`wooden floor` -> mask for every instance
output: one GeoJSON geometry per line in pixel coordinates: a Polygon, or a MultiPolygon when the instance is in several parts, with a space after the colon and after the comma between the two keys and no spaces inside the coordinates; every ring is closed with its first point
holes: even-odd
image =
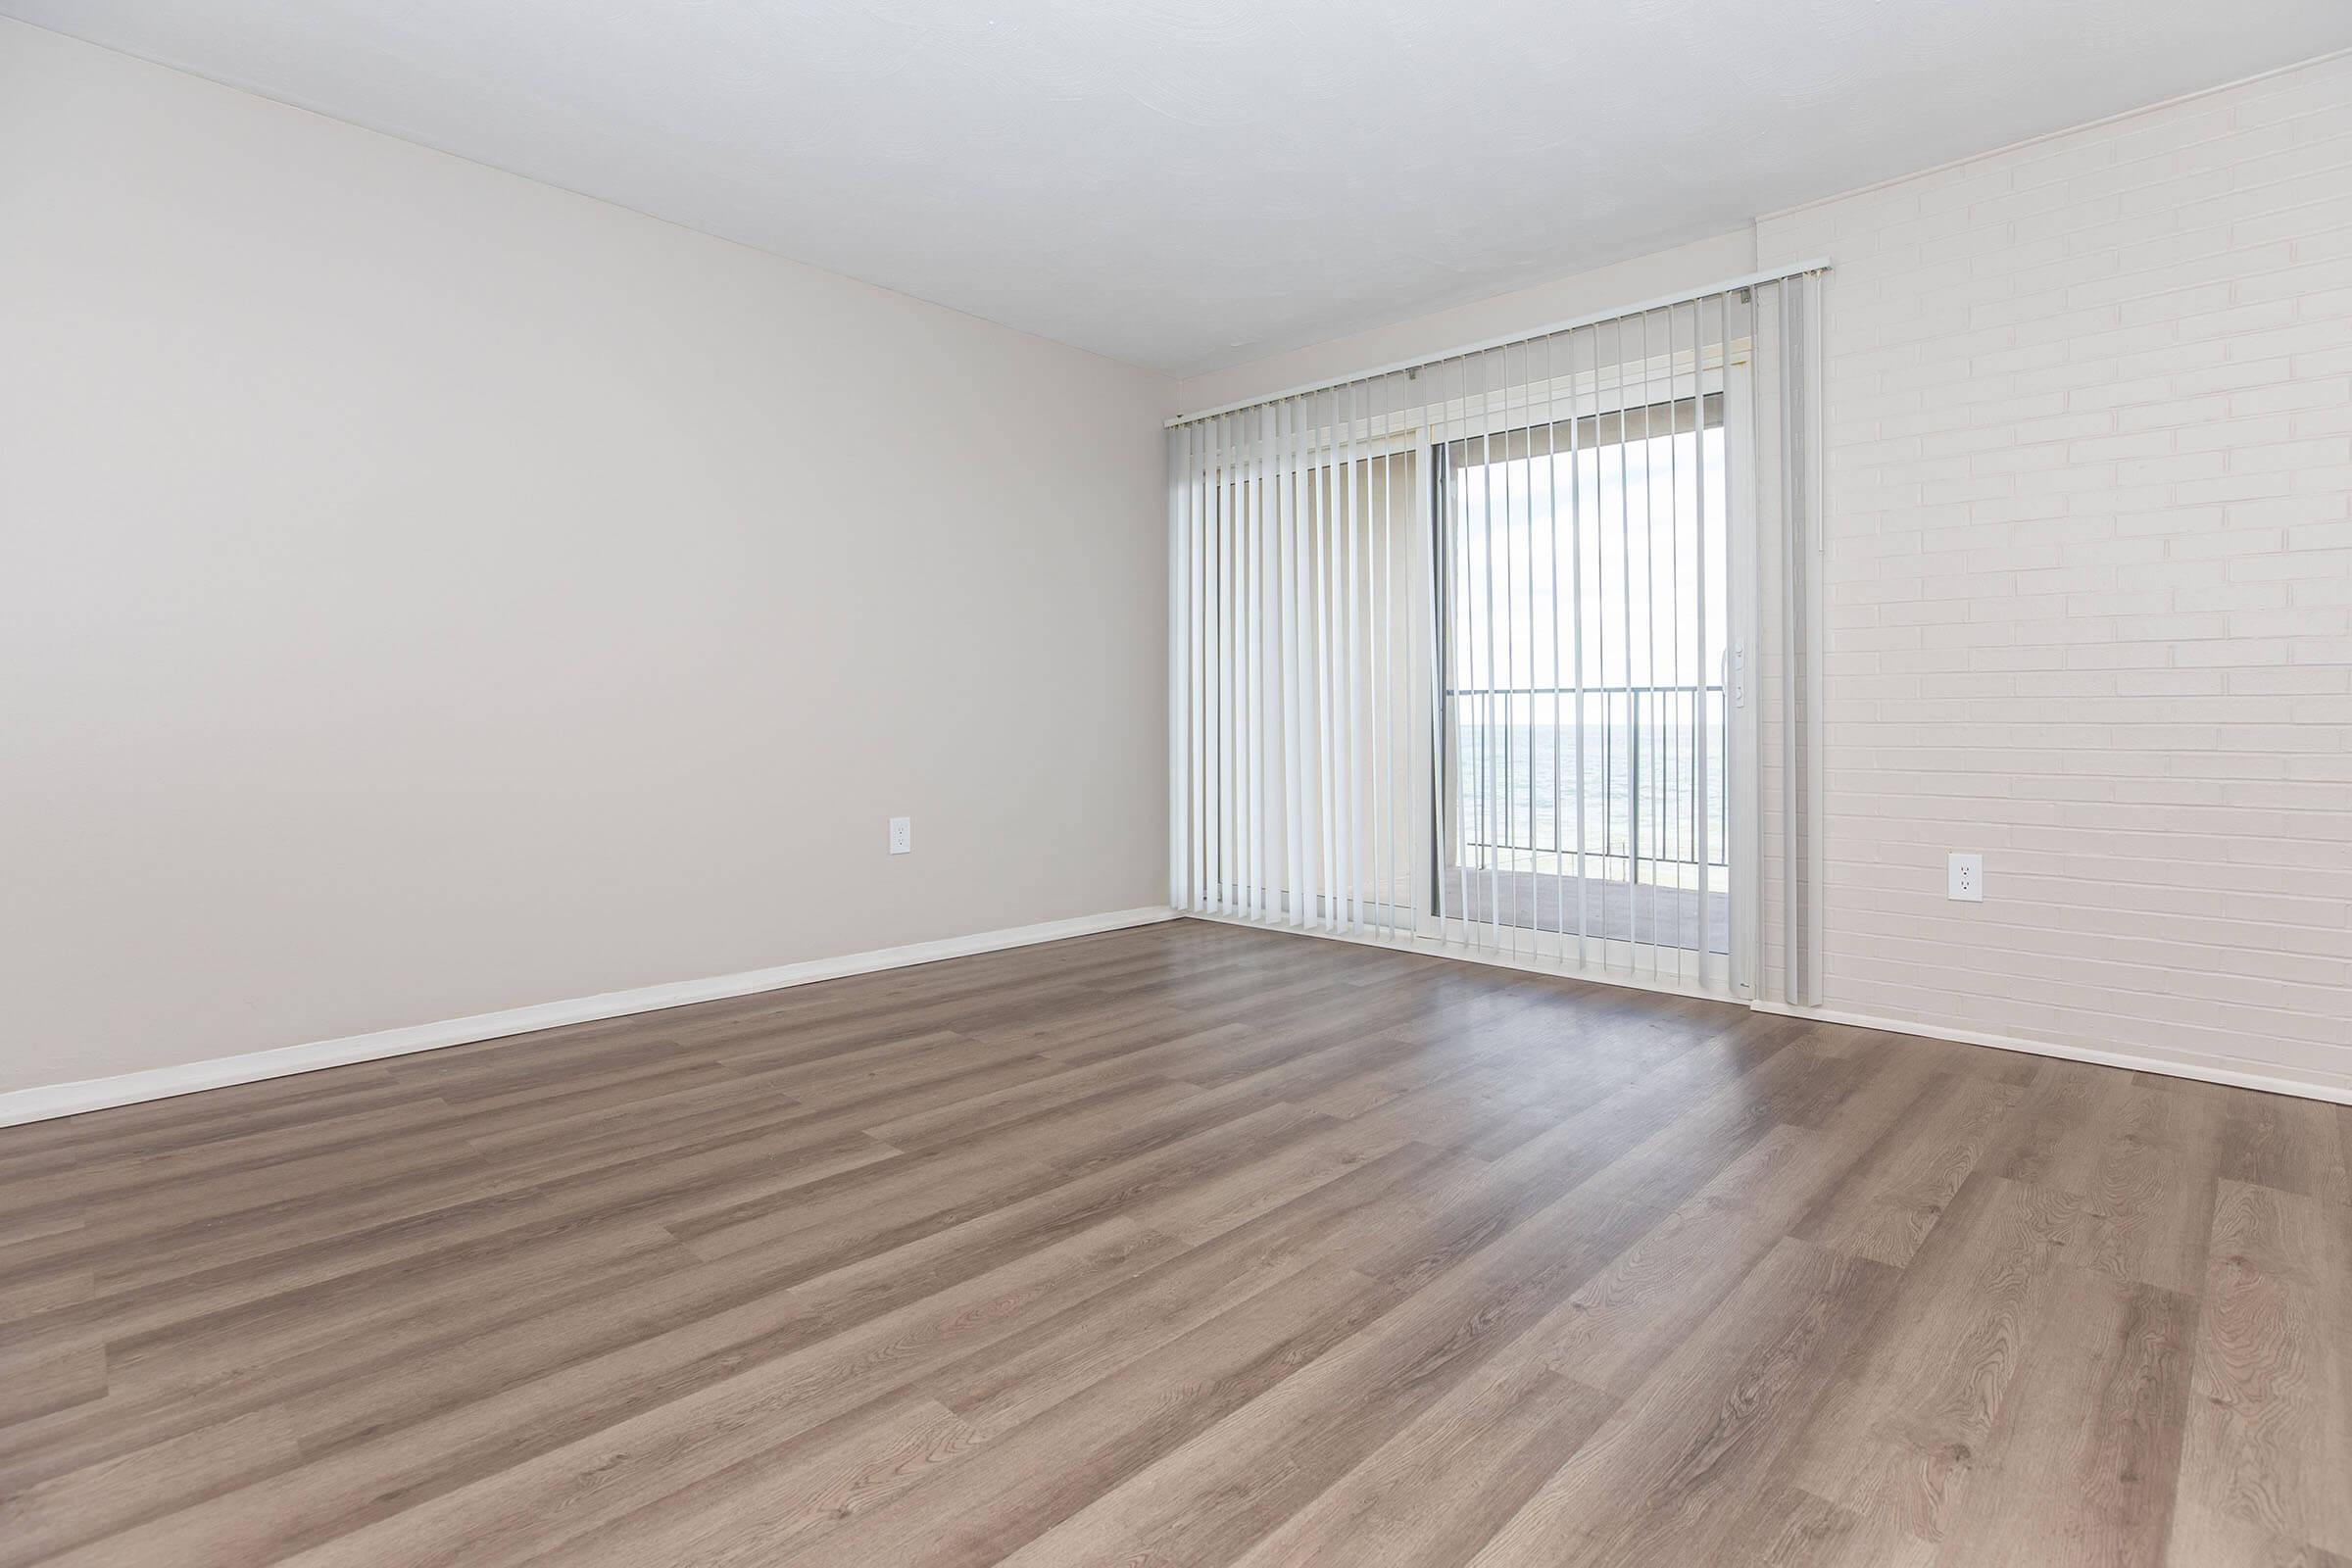
{"type": "Polygon", "coordinates": [[[1182,922],[270,1082],[0,1132],[0,1561],[149,1564],[2060,1564],[2312,1565],[2352,1561],[2352,1110],[1212,924],[1182,922]]]}

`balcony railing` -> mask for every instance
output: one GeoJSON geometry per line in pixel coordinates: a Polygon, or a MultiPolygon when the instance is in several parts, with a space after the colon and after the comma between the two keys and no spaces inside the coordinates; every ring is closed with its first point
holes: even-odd
{"type": "MultiPolygon", "coordinates": [[[[1658,820],[1659,802],[1645,788],[1643,757],[1660,732],[1643,730],[1642,700],[1680,703],[1665,734],[1678,738],[1691,734],[1690,709],[1712,711],[1726,689],[1720,682],[1697,682],[1563,686],[1554,685],[1448,686],[1444,694],[1455,705],[1456,724],[1480,727],[1476,702],[1528,699],[1601,700],[1605,715],[1622,705],[1627,720],[1587,727],[1587,764],[1594,760],[1593,731],[1610,738],[1604,755],[1625,758],[1624,772],[1603,782],[1600,797],[1589,799],[1582,781],[1558,794],[1559,813],[1553,818],[1548,793],[1537,794],[1533,755],[1511,758],[1506,776],[1479,784],[1456,773],[1461,832],[1457,842],[1463,865],[1482,869],[1508,857],[1576,854],[1576,842],[1558,831],[1600,807],[1604,827],[1624,830],[1587,836],[1584,848],[1588,868],[1606,877],[1620,865],[1627,880],[1641,880],[1637,866],[1698,868],[1699,811],[1707,810],[1706,865],[1712,870],[1728,869],[1726,835],[1720,811],[1725,737],[1721,721],[1707,722],[1707,778],[1694,778],[1697,760],[1672,772],[1674,800],[1665,806],[1671,820],[1658,820]],[[1514,807],[1506,813],[1481,808],[1500,795],[1514,807]]],[[[1576,727],[1566,716],[1557,730],[1540,721],[1506,726],[1514,734],[1553,734],[1556,746],[1565,748],[1576,727]]],[[[1486,754],[1499,767],[1504,761],[1492,749],[1486,754]]],[[[1555,754],[1554,769],[1568,759],[1555,754]]],[[[1470,766],[1470,753],[1456,761],[1470,766]]]]}

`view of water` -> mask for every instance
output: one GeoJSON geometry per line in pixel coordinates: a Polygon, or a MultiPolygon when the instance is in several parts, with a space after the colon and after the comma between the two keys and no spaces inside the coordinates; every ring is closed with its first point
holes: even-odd
{"type": "MultiPolygon", "coordinates": [[[[1467,718],[1458,725],[1455,769],[1459,794],[1459,865],[1552,871],[1555,851],[1565,851],[1571,872],[1576,852],[1578,805],[1582,801],[1588,875],[1624,877],[1624,862],[1642,861],[1642,880],[1695,887],[1700,839],[1699,741],[1690,730],[1691,700],[1644,698],[1642,729],[1635,733],[1624,720],[1628,703],[1619,693],[1612,704],[1617,721],[1584,725],[1583,789],[1576,788],[1576,726],[1566,722],[1556,732],[1548,722],[1482,725],[1467,718]],[[1660,705],[1680,711],[1663,735],[1649,712],[1660,705]]],[[[1716,719],[1705,738],[1705,853],[1714,886],[1726,886],[1727,842],[1724,811],[1724,757],[1718,699],[1716,719]]],[[[1478,699],[1455,699],[1459,710],[1475,709],[1478,699]]]]}

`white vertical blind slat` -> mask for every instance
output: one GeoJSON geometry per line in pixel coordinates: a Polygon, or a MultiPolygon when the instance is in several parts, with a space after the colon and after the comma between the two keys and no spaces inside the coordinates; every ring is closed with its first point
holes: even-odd
{"type": "Polygon", "coordinates": [[[1196,433],[1188,427],[1169,432],[1169,462],[1174,478],[1169,491],[1169,548],[1168,743],[1171,811],[1169,900],[1171,906],[1189,907],[1188,870],[1191,848],[1188,814],[1181,808],[1192,797],[1189,787],[1189,723],[1186,669],[1190,647],[1190,514],[1194,469],[1191,448],[1196,433]]]}
{"type": "Polygon", "coordinates": [[[1233,662],[1241,644],[1233,626],[1233,546],[1235,512],[1243,501],[1234,444],[1242,434],[1242,416],[1219,420],[1226,467],[1216,489],[1216,899],[1212,905],[1222,915],[1240,912],[1233,884],[1233,848],[1235,844],[1235,790],[1244,777],[1233,757],[1239,727],[1233,716],[1233,662]]]}
{"type": "Polygon", "coordinates": [[[1470,363],[1465,359],[1439,369],[1441,399],[1433,420],[1432,473],[1424,483],[1425,529],[1432,544],[1431,568],[1437,585],[1439,624],[1434,626],[1428,653],[1433,732],[1430,786],[1445,853],[1435,858],[1433,901],[1440,906],[1440,942],[1451,941],[1451,920],[1462,919],[1462,943],[1473,940],[1464,904],[1467,890],[1467,819],[1471,804],[1462,791],[1468,773],[1467,737],[1459,721],[1460,703],[1447,693],[1456,676],[1447,667],[1447,649],[1457,649],[1468,655],[1468,629],[1462,612],[1463,597],[1457,492],[1451,466],[1455,434],[1446,424],[1456,399],[1444,395],[1447,381],[1454,383],[1466,407],[1470,363]],[[1447,862],[1463,867],[1458,876],[1447,874],[1447,862]]]}
{"type": "MultiPolygon", "coordinates": [[[[1551,778],[1551,845],[1553,926],[1556,947],[1565,952],[1565,921],[1564,808],[1568,801],[1564,761],[1562,685],[1563,663],[1559,545],[1559,520],[1554,425],[1558,345],[1556,337],[1547,336],[1542,343],[1542,414],[1534,428],[1541,431],[1542,466],[1541,508],[1545,532],[1548,602],[1548,638],[1549,752],[1551,778]]],[[[1531,450],[1531,475],[1536,458],[1531,450]]]]}
{"type": "MultiPolygon", "coordinates": [[[[1633,921],[1642,882],[1642,739],[1640,735],[1640,700],[1633,690],[1633,472],[1630,468],[1625,434],[1625,321],[1616,323],[1616,392],[1618,396],[1618,625],[1625,662],[1617,675],[1625,687],[1625,960],[1630,967],[1638,952],[1633,921]]],[[[1616,742],[1616,716],[1603,734],[1616,742]]],[[[1610,779],[1609,788],[1616,793],[1616,780],[1610,779]]]]}
{"type": "Polygon", "coordinates": [[[1367,555],[1367,603],[1372,634],[1367,650],[1369,689],[1367,694],[1372,762],[1366,776],[1370,844],[1367,871],[1371,881],[1372,922],[1384,937],[1394,937],[1394,884],[1387,833],[1393,800],[1393,695],[1396,678],[1391,619],[1392,561],[1388,521],[1392,514],[1391,447],[1386,438],[1386,404],[1392,390],[1386,377],[1369,382],[1365,391],[1367,555]]]}
{"type": "Polygon", "coordinates": [[[1381,647],[1387,663],[1374,687],[1374,704],[1381,711],[1381,811],[1378,815],[1383,864],[1389,871],[1381,881],[1381,906],[1391,942],[1399,936],[1405,884],[1397,866],[1397,824],[1403,815],[1397,807],[1397,747],[1409,731],[1409,714],[1398,714],[1411,669],[1411,646],[1397,631],[1397,485],[1400,481],[1395,413],[1402,384],[1394,376],[1380,376],[1377,405],[1381,405],[1381,499],[1378,503],[1378,558],[1381,562],[1381,647]]]}
{"type": "Polygon", "coordinates": [[[1299,430],[1296,453],[1298,500],[1309,530],[1309,557],[1312,563],[1311,609],[1314,682],[1308,696],[1315,747],[1311,774],[1313,835],[1312,898],[1305,915],[1309,923],[1328,930],[1336,877],[1333,856],[1335,824],[1330,792],[1335,767],[1331,732],[1331,685],[1334,661],[1329,611],[1330,590],[1329,544],[1331,521],[1324,466],[1319,460],[1310,464],[1309,451],[1321,452],[1329,430],[1324,393],[1294,404],[1299,430]]]}
{"type": "Polygon", "coordinates": [[[1236,881],[1242,912],[1252,918],[1263,917],[1257,899],[1256,859],[1263,806],[1263,685],[1259,660],[1260,618],[1256,593],[1257,580],[1256,544],[1261,530],[1266,500],[1266,466],[1270,454],[1263,418],[1253,444],[1253,474],[1239,514],[1241,523],[1236,554],[1241,645],[1240,656],[1242,736],[1241,757],[1243,791],[1237,806],[1238,846],[1236,881]]]}
{"type": "Polygon", "coordinates": [[[1668,598],[1660,590],[1660,508],[1668,490],[1650,412],[1661,395],[1655,382],[1657,312],[1642,313],[1641,378],[1639,398],[1643,499],[1641,605],[1643,617],[1643,775],[1648,797],[1642,822],[1648,854],[1647,919],[1642,947],[1652,980],[1660,978],[1663,964],[1661,904],[1669,763],[1662,741],[1662,717],[1667,642],[1671,635],[1668,598]]]}
{"type": "Polygon", "coordinates": [[[1481,528],[1481,568],[1474,596],[1483,596],[1484,664],[1480,680],[1480,753],[1482,767],[1479,795],[1480,815],[1479,840],[1487,873],[1490,945],[1496,952],[1502,947],[1494,800],[1501,760],[1497,754],[1493,694],[1497,683],[1494,507],[1492,472],[1494,370],[1490,368],[1491,353],[1479,355],[1479,446],[1482,480],[1479,486],[1478,524],[1481,528]]]}
{"type": "Polygon", "coordinates": [[[1233,446],[1243,435],[1241,416],[1229,420],[1225,435],[1230,469],[1220,486],[1221,516],[1218,546],[1220,651],[1220,770],[1225,784],[1217,802],[1219,827],[1217,886],[1219,909],[1239,914],[1239,888],[1234,873],[1239,848],[1238,792],[1247,779],[1237,757],[1241,727],[1237,703],[1241,690],[1237,663],[1241,649],[1235,562],[1243,489],[1238,465],[1241,455],[1233,446]]]}
{"type": "MultiPolygon", "coordinates": [[[[1499,466],[1490,472],[1499,482],[1502,528],[1500,564],[1502,655],[1498,717],[1502,756],[1498,802],[1497,868],[1507,893],[1510,915],[1506,927],[1510,953],[1516,958],[1521,953],[1523,925],[1518,897],[1518,785],[1523,765],[1533,761],[1521,757],[1517,721],[1521,635],[1526,623],[1518,613],[1519,591],[1527,574],[1520,571],[1514,535],[1518,532],[1521,475],[1506,432],[1499,466]]],[[[1511,348],[1505,347],[1500,358],[1503,398],[1502,422],[1506,429],[1525,422],[1510,410],[1511,389],[1525,377],[1524,363],[1514,374],[1511,348]]],[[[1495,910],[1497,921],[1503,921],[1504,904],[1498,900],[1495,910]]]]}
{"type": "Polygon", "coordinates": [[[1299,413],[1296,403],[1285,401],[1276,405],[1287,467],[1280,491],[1287,548],[1293,560],[1292,593],[1285,606],[1286,634],[1295,665],[1283,711],[1285,756],[1297,758],[1284,791],[1286,834],[1295,816],[1298,830],[1285,847],[1285,864],[1291,867],[1291,884],[1285,891],[1285,921],[1296,926],[1311,921],[1312,856],[1309,847],[1313,825],[1308,784],[1314,769],[1306,724],[1317,662],[1311,636],[1311,618],[1306,612],[1312,598],[1311,519],[1304,511],[1295,462],[1288,461],[1298,439],[1299,413]]]}
{"type": "MultiPolygon", "coordinates": [[[[1680,523],[1681,488],[1676,313],[1670,309],[1661,312],[1665,340],[1665,374],[1667,491],[1664,523],[1666,530],[1667,668],[1661,683],[1659,731],[1667,780],[1659,860],[1668,933],[1660,962],[1671,959],[1678,984],[1684,980],[1681,887],[1682,819],[1685,806],[1688,757],[1678,742],[1683,659],[1680,523]]],[[[1653,950],[1659,939],[1653,927],[1653,950]]]]}
{"type": "Polygon", "coordinates": [[[1326,465],[1320,471],[1326,494],[1326,509],[1330,521],[1333,666],[1333,758],[1330,785],[1333,816],[1334,881],[1331,925],[1334,930],[1348,930],[1351,895],[1348,792],[1354,770],[1348,751],[1349,712],[1348,692],[1355,659],[1350,637],[1348,535],[1350,523],[1347,494],[1346,387],[1332,389],[1326,398],[1326,465]]]}
{"type": "Polygon", "coordinates": [[[1585,551],[1586,509],[1579,417],[1581,411],[1575,388],[1576,363],[1575,346],[1579,335],[1590,338],[1594,366],[1593,382],[1597,394],[1597,331],[1570,336],[1568,361],[1571,382],[1569,445],[1572,664],[1574,683],[1574,753],[1577,905],[1577,968],[1590,966],[1590,889],[1587,853],[1589,813],[1587,757],[1587,737],[1590,725],[1586,693],[1585,551]]]}
{"type": "Polygon", "coordinates": [[[1244,910],[1252,918],[1264,918],[1262,861],[1264,827],[1265,723],[1262,553],[1268,507],[1267,465],[1271,459],[1269,433],[1261,427],[1257,449],[1257,473],[1244,513],[1244,530],[1238,559],[1242,571],[1244,615],[1243,666],[1247,703],[1244,752],[1246,784],[1242,805],[1242,849],[1239,869],[1244,910]]]}
{"type": "MultiPolygon", "coordinates": [[[[1298,693],[1308,662],[1298,645],[1298,501],[1295,484],[1284,484],[1280,498],[1282,509],[1282,923],[1293,927],[1304,920],[1298,895],[1305,861],[1298,808],[1298,693]]],[[[1289,408],[1276,405],[1286,436],[1293,424],[1289,408]]]]}
{"type": "Polygon", "coordinates": [[[1234,442],[1234,474],[1226,489],[1226,519],[1221,542],[1222,617],[1226,641],[1222,651],[1225,743],[1223,760],[1228,786],[1219,803],[1222,822],[1219,882],[1221,910],[1236,915],[1244,914],[1238,866],[1245,838],[1242,820],[1246,810],[1248,774],[1241,753],[1244,732],[1243,710],[1247,691],[1240,664],[1246,646],[1242,621],[1239,565],[1243,514],[1249,492],[1252,416],[1236,415],[1228,437],[1234,442]]]}
{"type": "Polygon", "coordinates": [[[1709,745],[1709,732],[1716,722],[1712,686],[1720,682],[1713,669],[1717,640],[1712,615],[1720,615],[1724,607],[1712,591],[1713,572],[1708,528],[1711,514],[1708,497],[1709,450],[1709,338],[1705,301],[1692,302],[1694,419],[1693,444],[1693,509],[1694,603],[1698,623],[1693,646],[1691,739],[1696,799],[1692,820],[1695,898],[1695,974],[1701,990],[1718,983],[1714,965],[1708,859],[1714,836],[1710,819],[1718,794],[1714,786],[1712,768],[1721,759],[1721,748],[1709,745]]]}
{"type": "Polygon", "coordinates": [[[1203,602],[1205,547],[1204,532],[1208,484],[1213,478],[1202,449],[1209,445],[1209,431],[1201,425],[1187,426],[1193,466],[1191,497],[1192,511],[1186,569],[1192,637],[1186,671],[1188,682],[1187,717],[1190,728],[1190,798],[1173,803],[1172,816],[1190,819],[1189,872],[1183,908],[1201,910],[1205,857],[1205,728],[1202,697],[1205,685],[1203,674],[1207,654],[1206,608],[1203,602]]]}
{"type": "Polygon", "coordinates": [[[1348,929],[1360,930],[1363,924],[1362,808],[1363,748],[1361,704],[1367,654],[1362,635],[1368,628],[1363,609],[1364,587],[1361,572],[1365,563],[1360,541],[1366,521],[1357,473],[1357,422],[1360,388],[1352,383],[1343,390],[1346,405],[1342,420],[1341,473],[1346,497],[1342,510],[1348,589],[1347,596],[1348,663],[1347,744],[1344,762],[1347,808],[1346,847],[1348,929]]]}
{"type": "Polygon", "coordinates": [[[1358,767],[1353,752],[1353,689],[1358,683],[1355,636],[1352,537],[1356,519],[1352,509],[1351,388],[1335,387],[1330,395],[1330,458],[1326,474],[1333,530],[1334,622],[1336,653],[1334,674],[1334,771],[1332,787],[1335,816],[1335,930],[1350,931],[1356,888],[1354,857],[1352,798],[1358,767]]]}
{"type": "MultiPolygon", "coordinates": [[[[1803,989],[1800,961],[1800,882],[1797,863],[1799,776],[1792,743],[1798,734],[1800,664],[1793,638],[1783,652],[1783,755],[1786,771],[1782,783],[1784,821],[1782,879],[1785,898],[1783,940],[1786,999],[1794,1002],[1803,989]]],[[[1783,563],[1783,625],[1794,626],[1799,601],[1797,582],[1802,543],[1798,528],[1795,468],[1784,456],[1781,465],[1783,563]]],[[[1792,416],[1793,378],[1789,351],[1792,334],[1790,292],[1785,285],[1775,285],[1775,368],[1780,398],[1780,416],[1785,422],[1792,416]]]]}
{"type": "MultiPolygon", "coordinates": [[[[1339,825],[1335,795],[1337,779],[1337,703],[1339,653],[1336,610],[1337,578],[1334,563],[1335,526],[1329,496],[1328,469],[1318,469],[1311,513],[1316,519],[1318,661],[1317,730],[1320,746],[1317,777],[1321,858],[1319,923],[1324,930],[1335,930],[1340,879],[1338,860],[1339,825]]],[[[1329,429],[1327,394],[1316,394],[1315,426],[1319,434],[1329,429]]]]}

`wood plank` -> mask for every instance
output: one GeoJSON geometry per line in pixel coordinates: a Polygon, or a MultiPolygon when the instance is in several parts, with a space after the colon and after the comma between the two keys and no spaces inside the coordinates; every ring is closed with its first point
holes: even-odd
{"type": "Polygon", "coordinates": [[[301,1452],[283,1413],[265,1407],[31,1486],[0,1500],[0,1566],[30,1563],[86,1541],[112,1534],[298,1462],[301,1452]]]}
{"type": "Polygon", "coordinates": [[[2064,1266],[2052,1285],[1977,1469],[1948,1525],[1938,1564],[1962,1568],[2054,1562],[2146,1563],[2158,1560],[2169,1536],[2188,1396],[2195,1303],[2176,1293],[2115,1279],[2105,1274],[2064,1266]]]}
{"type": "Polygon", "coordinates": [[[2213,1536],[2230,1520],[2290,1543],[2352,1556],[2352,1227],[2344,1211],[2306,1197],[2247,1183],[2224,1182],[2214,1208],[2209,1275],[2195,1341],[2193,1389],[2182,1467],[2182,1497],[2205,1517],[2181,1539],[2213,1536]]]}
{"type": "Polygon", "coordinates": [[[241,1561],[303,1557],[314,1562],[449,1562],[474,1550],[523,1553],[546,1544],[550,1531],[582,1531],[894,1391],[924,1370],[1071,1298],[1069,1293],[1108,1284],[1165,1251],[1165,1242],[1116,1220],[853,1329],[811,1340],[792,1332],[804,1309],[790,1298],[748,1304],[373,1439],[67,1554],[60,1561],[241,1561]]]}
{"type": "Polygon", "coordinates": [[[2217,1086],[2176,1084],[2165,1085],[2167,1093],[2195,1096],[2221,1120],[2219,1175],[2228,1180],[2273,1188],[2337,1204],[2352,1204],[2352,1120],[2347,1107],[2280,1095],[2226,1093],[2217,1086]]]}
{"type": "Polygon", "coordinates": [[[2025,1092],[2012,1086],[1974,1077],[1930,1080],[1912,1113],[1886,1131],[1859,1169],[1826,1195],[1790,1233],[1816,1244],[1899,1268],[1906,1264],[1936,1224],[1946,1204],[1993,1143],[2025,1092]]]}
{"type": "Polygon", "coordinates": [[[1318,1261],[1345,1261],[1365,1228],[1377,1225],[1388,1203],[1442,1177],[1447,1163],[1431,1151],[1409,1146],[1329,1184],[1310,1189],[1276,1209],[1110,1289],[1081,1309],[1055,1315],[936,1372],[922,1385],[933,1396],[991,1434],[1009,1429],[1318,1261]]]}
{"type": "Polygon", "coordinates": [[[639,1568],[648,1564],[696,1564],[700,1568],[760,1568],[788,1560],[829,1535],[844,1533],[893,1498],[974,1450],[980,1441],[970,1423],[931,1401],[920,1398],[877,1403],[759,1453],[526,1560],[537,1568],[639,1568]]]}
{"type": "Polygon", "coordinates": [[[1857,1346],[1792,1451],[1788,1474],[1795,1485],[1844,1512],[1874,1548],[1890,1554],[1939,1546],[1949,1534],[1953,1512],[2012,1392],[2029,1340],[2042,1319],[2065,1248],[2060,1232],[2072,1212],[2034,1188],[1978,1172],[1967,1181],[1899,1283],[1887,1309],[1857,1346]]]}
{"type": "Polygon", "coordinates": [[[0,1425],[24,1422],[101,1398],[108,1392],[109,1370],[105,1347],[80,1337],[58,1336],[24,1343],[0,1354],[0,1425]]]}
{"type": "Polygon", "coordinates": [[[1235,1561],[1243,1568],[1445,1568],[1467,1560],[1552,1472],[1595,1432],[1617,1405],[1615,1399],[1552,1372],[1533,1358],[1514,1358],[1498,1369],[1475,1374],[1418,1416],[1235,1561]]]}
{"type": "Polygon", "coordinates": [[[2193,1296],[2201,1289],[2222,1128],[2216,1105],[2207,1098],[2133,1087],[2111,1102],[2105,1140],[2081,1189],[2067,1194],[2077,1214],[2071,1234],[2074,1261],[2125,1280],[2151,1284],[2193,1296]]]}
{"type": "Polygon", "coordinates": [[[1731,1555],[1743,1502],[1769,1478],[1777,1457],[1826,1384],[1846,1345],[1867,1326],[1891,1290],[1893,1269],[1789,1238],[1775,1248],[1704,1322],[1471,1560],[1479,1568],[1518,1565],[1705,1563],[1731,1555]]]}
{"type": "Polygon", "coordinates": [[[803,1568],[858,1568],[879,1561],[914,1568],[994,1563],[1223,1416],[1256,1399],[1391,1306],[1397,1298],[1366,1278],[1338,1265],[1315,1263],[996,1439],[982,1452],[885,1508],[856,1537],[837,1536],[804,1556],[803,1568]]]}
{"type": "Polygon", "coordinates": [[[2352,1109],[1277,933],[1182,920],[0,1130],[0,1563],[944,1563],[1802,1565],[2352,1565],[2352,1109]]]}
{"type": "Polygon", "coordinates": [[[1532,1325],[1655,1219],[1659,1199],[1644,1192],[1641,1158],[1629,1157],[1545,1206],[1469,1258],[1415,1287],[1401,1302],[1343,1347],[1097,1501],[1009,1560],[1015,1564],[1062,1561],[1221,1561],[1239,1553],[1459,1383],[1499,1355],[1541,1366],[1541,1348],[1521,1343],[1532,1325]]]}

